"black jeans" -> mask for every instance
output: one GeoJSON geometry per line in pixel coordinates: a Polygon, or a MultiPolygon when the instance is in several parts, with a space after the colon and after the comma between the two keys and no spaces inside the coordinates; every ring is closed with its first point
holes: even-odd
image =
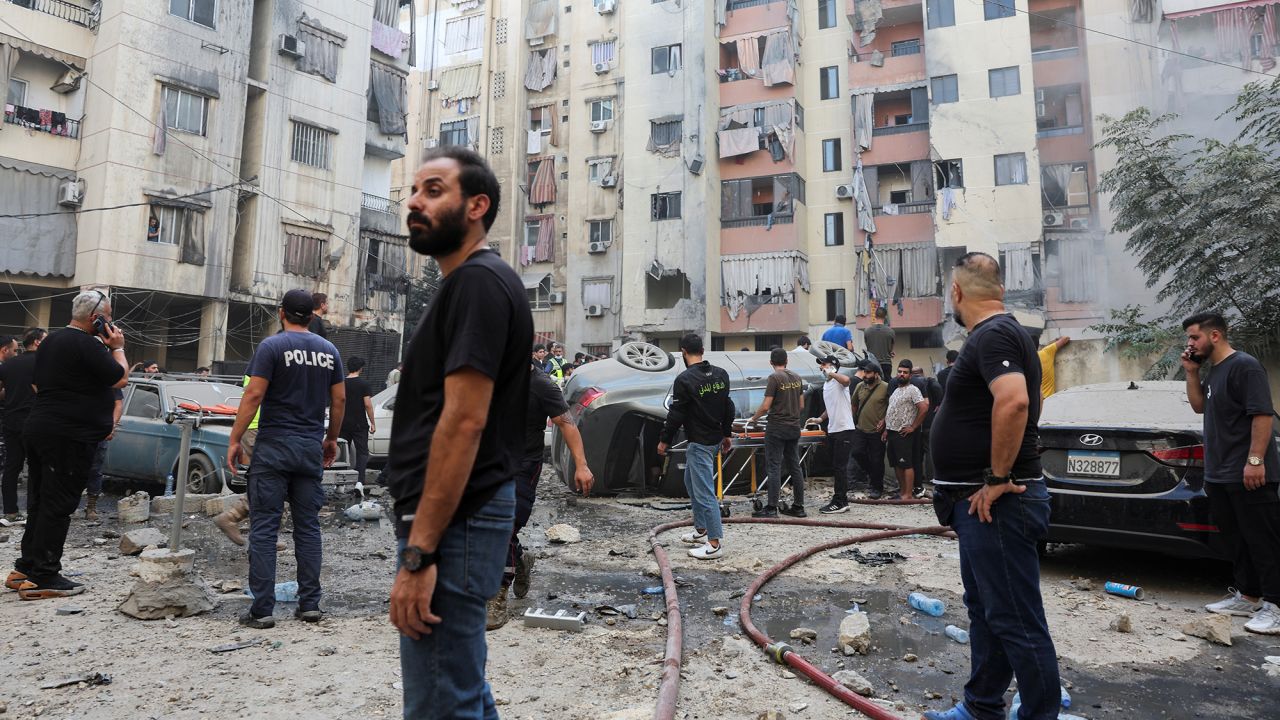
{"type": "Polygon", "coordinates": [[[358,481],[363,485],[366,475],[366,471],[370,456],[368,447],[369,433],[368,428],[366,427],[349,432],[344,430],[340,433],[340,437],[347,440],[353,460],[353,466],[358,473],[358,481]]]}
{"type": "Polygon", "coordinates": [[[322,447],[319,439],[296,436],[274,436],[257,440],[248,479],[247,494],[251,511],[251,525],[249,541],[249,585],[254,597],[250,613],[259,618],[271,616],[274,610],[277,561],[276,545],[284,504],[287,500],[292,510],[297,582],[299,589],[298,608],[304,611],[318,610],[321,598],[322,539],[319,512],[324,505],[322,447]]]}
{"type": "Polygon", "coordinates": [[[507,562],[504,568],[503,587],[509,587],[514,580],[517,563],[525,551],[517,535],[529,520],[536,497],[536,490],[543,466],[542,460],[538,460],[524,460],[519,464],[515,481],[515,516],[510,541],[508,547],[507,562]]]}
{"type": "Polygon", "coordinates": [[[840,506],[848,503],[848,491],[853,479],[853,469],[855,465],[853,458],[854,440],[857,430],[847,430],[828,434],[827,438],[831,448],[834,486],[832,501],[840,506]]]}
{"type": "Polygon", "coordinates": [[[5,451],[3,466],[3,475],[0,485],[2,489],[3,514],[13,514],[19,512],[17,492],[18,479],[26,462],[26,454],[24,444],[23,435],[20,430],[12,431],[6,428],[3,432],[5,451]]]}
{"type": "Polygon", "coordinates": [[[1280,527],[1280,495],[1275,484],[1268,484],[1256,490],[1246,490],[1242,483],[1222,484],[1205,482],[1205,488],[1210,504],[1210,513],[1227,548],[1227,556],[1233,563],[1233,576],[1236,589],[1244,595],[1262,598],[1270,603],[1280,604],[1280,527]]]}
{"type": "Polygon", "coordinates": [[[785,477],[789,474],[792,480],[794,501],[794,506],[802,506],[804,493],[804,476],[799,457],[798,442],[801,431],[797,428],[766,428],[765,439],[765,449],[768,490],[768,506],[776,508],[782,483],[785,477]]]}
{"type": "Polygon", "coordinates": [[[79,505],[80,497],[87,484],[91,466],[98,444],[59,437],[27,438],[25,448],[29,463],[28,486],[28,520],[21,544],[21,556],[15,563],[15,568],[39,583],[58,575],[62,569],[61,560],[71,517],[79,505]]]}
{"type": "Polygon", "coordinates": [[[874,493],[884,493],[885,443],[882,439],[881,433],[855,430],[853,442],[853,457],[860,472],[864,475],[869,487],[874,493]]]}

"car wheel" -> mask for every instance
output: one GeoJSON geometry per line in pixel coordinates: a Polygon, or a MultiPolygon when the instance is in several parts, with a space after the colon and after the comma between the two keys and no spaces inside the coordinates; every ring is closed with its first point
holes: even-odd
{"type": "Polygon", "coordinates": [[[819,357],[825,357],[828,355],[834,355],[840,363],[842,367],[850,367],[859,359],[847,348],[828,341],[819,341],[812,346],[819,357]]]}
{"type": "Polygon", "coordinates": [[[222,488],[222,482],[211,460],[202,454],[192,453],[189,458],[187,478],[187,492],[195,494],[212,494],[220,492],[222,488]]]}
{"type": "Polygon", "coordinates": [[[671,354],[652,344],[643,342],[632,342],[624,344],[616,353],[615,358],[622,364],[633,369],[650,372],[661,372],[669,369],[674,366],[675,362],[671,354]]]}

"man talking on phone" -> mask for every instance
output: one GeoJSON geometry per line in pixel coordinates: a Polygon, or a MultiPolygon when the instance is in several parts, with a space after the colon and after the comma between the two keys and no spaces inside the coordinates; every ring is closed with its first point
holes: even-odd
{"type": "Polygon", "coordinates": [[[23,432],[28,462],[28,518],[19,556],[5,586],[17,590],[22,601],[72,596],[84,592],[84,586],[61,575],[61,560],[71,518],[87,485],[97,446],[113,429],[114,389],[126,386],[129,366],[124,351],[124,334],[111,323],[111,300],[99,290],[82,292],[73,299],[71,324],[46,336],[37,353],[32,383],[37,392],[23,432]]]}

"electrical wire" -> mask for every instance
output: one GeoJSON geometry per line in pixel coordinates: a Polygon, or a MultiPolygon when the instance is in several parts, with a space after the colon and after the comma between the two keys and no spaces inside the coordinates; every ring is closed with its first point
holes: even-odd
{"type": "MultiPolygon", "coordinates": [[[[84,208],[75,210],[32,213],[0,214],[0,218],[28,219],[47,216],[60,215],[74,215],[152,205],[151,201],[131,203],[118,205],[93,208],[84,208]]],[[[240,186],[242,182],[238,182],[209,189],[172,197],[164,197],[164,201],[185,199],[223,191],[240,186]]]]}

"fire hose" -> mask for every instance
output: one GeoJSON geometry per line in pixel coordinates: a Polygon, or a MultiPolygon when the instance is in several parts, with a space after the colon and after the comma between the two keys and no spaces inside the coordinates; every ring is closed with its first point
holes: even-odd
{"type": "MultiPolygon", "coordinates": [[[[897,716],[845,688],[820,669],[799,655],[787,643],[775,642],[753,625],[750,615],[750,608],[754,597],[761,588],[784,570],[817,553],[847,545],[919,534],[950,535],[950,529],[942,526],[918,527],[914,528],[895,525],[810,519],[726,518],[722,522],[737,524],[772,524],[869,530],[876,532],[830,541],[796,553],[766,570],[751,583],[741,601],[739,616],[743,629],[775,662],[789,666],[841,701],[873,720],[897,720],[897,716]]],[[[667,638],[654,718],[658,720],[672,720],[675,715],[679,691],[683,628],[675,580],[666,551],[657,536],[672,529],[692,526],[692,519],[658,525],[651,530],[649,538],[652,551],[659,566],[664,591],[667,616],[667,638]]],[[[864,501],[869,504],[920,504],[922,500],[898,500],[894,501],[864,501]]]]}

